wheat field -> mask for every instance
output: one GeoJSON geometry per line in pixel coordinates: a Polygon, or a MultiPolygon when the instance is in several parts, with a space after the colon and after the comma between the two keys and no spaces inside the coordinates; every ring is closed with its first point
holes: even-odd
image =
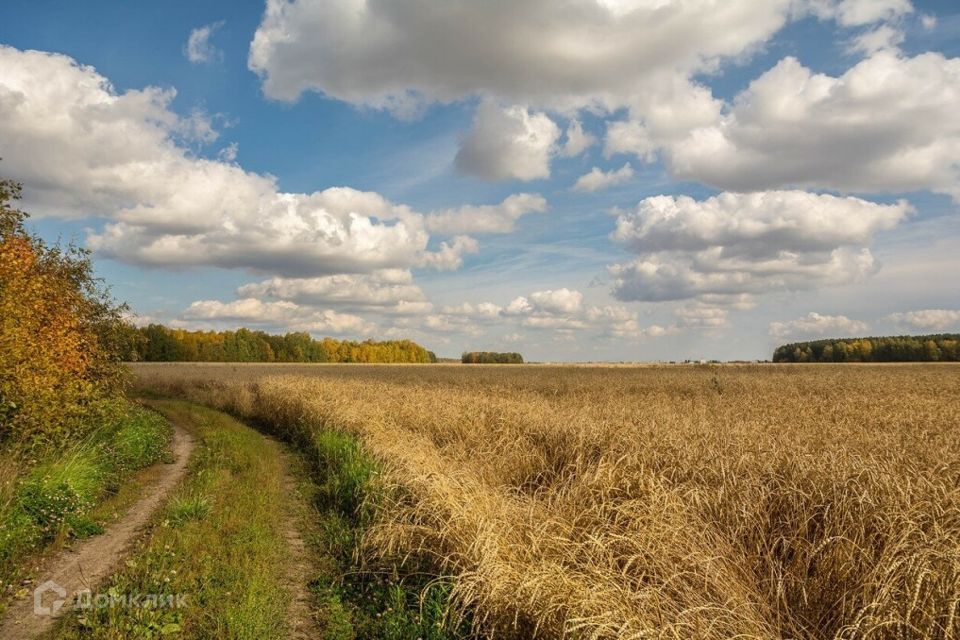
{"type": "Polygon", "coordinates": [[[500,637],[647,638],[959,638],[960,629],[960,365],[810,365],[598,367],[205,365],[134,365],[140,384],[233,411],[295,441],[332,429],[354,435],[382,468],[374,522],[362,544],[367,557],[424,563],[455,582],[452,614],[468,612],[478,635],[500,637]]]}

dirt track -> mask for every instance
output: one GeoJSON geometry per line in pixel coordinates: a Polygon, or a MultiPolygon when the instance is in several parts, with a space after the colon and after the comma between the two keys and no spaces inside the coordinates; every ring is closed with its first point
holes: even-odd
{"type": "MultiPolygon", "coordinates": [[[[168,494],[185,476],[189,458],[194,446],[193,438],[177,424],[172,443],[173,463],[160,466],[161,472],[143,486],[141,499],[136,502],[121,519],[111,524],[103,534],[85,540],[46,559],[34,583],[39,588],[50,580],[66,590],[65,602],[58,612],[43,615],[35,613],[35,595],[32,590],[25,598],[12,602],[0,624],[0,638],[7,640],[26,640],[36,638],[51,628],[59,615],[69,609],[75,593],[88,589],[94,592],[99,584],[113,572],[120,560],[127,555],[139,529],[143,526],[168,494]]],[[[61,596],[55,590],[49,590],[39,603],[48,608],[61,596]]]]}

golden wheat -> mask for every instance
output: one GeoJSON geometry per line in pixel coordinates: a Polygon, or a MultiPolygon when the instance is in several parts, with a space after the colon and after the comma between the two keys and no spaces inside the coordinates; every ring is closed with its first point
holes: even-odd
{"type": "Polygon", "coordinates": [[[960,366],[836,366],[648,367],[644,368],[141,365],[135,369],[143,383],[237,412],[293,437],[308,437],[313,430],[334,429],[353,433],[382,465],[383,496],[364,548],[378,558],[428,557],[438,574],[455,577],[454,602],[473,616],[479,633],[519,637],[636,638],[959,638],[960,630],[960,366]]]}

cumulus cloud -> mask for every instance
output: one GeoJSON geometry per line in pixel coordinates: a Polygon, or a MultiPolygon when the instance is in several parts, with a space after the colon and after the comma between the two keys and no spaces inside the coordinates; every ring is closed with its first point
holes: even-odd
{"type": "Polygon", "coordinates": [[[842,315],[830,316],[812,312],[801,318],[786,322],[774,322],[769,325],[769,332],[774,338],[822,336],[829,334],[836,337],[853,337],[862,335],[870,329],[869,325],[861,321],[851,319],[842,315]]]}
{"type": "Polygon", "coordinates": [[[387,3],[352,0],[268,0],[266,11],[250,46],[249,67],[262,76],[264,93],[273,98],[292,101],[305,91],[316,91],[346,102],[409,113],[424,102],[456,100],[476,95],[489,96],[510,104],[534,104],[558,109],[600,105],[613,108],[642,93],[666,70],[687,73],[711,69],[719,59],[736,57],[763,43],[783,26],[795,4],[790,0],[772,0],[760,3],[748,0],[664,2],[574,0],[559,4],[550,0],[523,0],[511,3],[508,12],[498,3],[457,1],[444,4],[443,11],[424,11],[420,0],[401,0],[387,3]]]}
{"type": "Polygon", "coordinates": [[[473,304],[469,302],[465,302],[459,305],[449,306],[445,306],[442,310],[444,314],[462,316],[467,316],[491,320],[499,318],[503,311],[503,307],[494,303],[484,302],[473,304]]]}
{"type": "Polygon", "coordinates": [[[455,163],[460,171],[488,180],[515,179],[527,181],[550,176],[550,158],[560,134],[558,126],[544,113],[531,112],[524,106],[501,107],[487,100],[479,105],[471,129],[465,137],[456,156],[455,163]]]}
{"type": "Polygon", "coordinates": [[[905,36],[902,30],[884,24],[876,28],[860,34],[854,38],[848,46],[848,50],[852,52],[859,52],[868,55],[872,55],[880,51],[887,49],[894,49],[904,42],[905,36]]]}
{"type": "Polygon", "coordinates": [[[679,306],[674,312],[678,319],[678,326],[686,328],[714,330],[728,327],[728,312],[726,308],[701,303],[679,306]]]}
{"type": "Polygon", "coordinates": [[[891,314],[884,319],[900,326],[916,330],[931,331],[941,331],[960,327],[960,310],[936,309],[925,309],[891,314]]]}
{"type": "MultiPolygon", "coordinates": [[[[667,165],[675,176],[704,182],[726,189],[742,191],[791,186],[801,186],[859,192],[881,192],[929,189],[960,198],[960,58],[946,58],[938,53],[926,53],[910,58],[885,48],[836,77],[815,73],[790,56],[752,82],[715,124],[690,130],[685,137],[667,142],[667,165]]],[[[866,36],[862,45],[876,48],[875,36],[866,36]]]]}
{"type": "MultiPolygon", "coordinates": [[[[3,142],[4,173],[27,184],[27,207],[35,213],[68,218],[100,217],[108,220],[104,227],[88,236],[90,246],[102,254],[134,264],[175,268],[203,266],[244,269],[286,277],[312,277],[424,266],[450,270],[460,265],[464,254],[478,250],[476,241],[463,235],[441,242],[432,250],[424,215],[372,193],[341,187],[310,193],[279,192],[274,177],[250,172],[233,163],[234,153],[229,146],[221,161],[199,158],[181,142],[186,138],[208,143],[215,137],[209,124],[198,111],[184,119],[169,109],[174,90],[153,88],[117,93],[104,76],[66,56],[0,46],[0,138],[3,142]]],[[[503,231],[508,221],[545,205],[533,195],[507,199],[498,210],[478,209],[488,225],[503,231]]]]}
{"type": "Polygon", "coordinates": [[[893,227],[914,211],[904,200],[894,205],[881,205],[857,199],[792,191],[740,194],[724,193],[699,202],[689,197],[658,196],[644,199],[633,212],[620,213],[612,238],[639,255],[635,260],[609,267],[614,279],[614,295],[623,300],[679,300],[707,295],[735,297],[781,289],[804,289],[856,281],[876,270],[875,260],[866,246],[876,232],[893,227]]]}
{"type": "Polygon", "coordinates": [[[578,120],[574,119],[570,121],[566,133],[566,139],[560,151],[560,155],[566,157],[574,157],[579,155],[596,143],[596,138],[583,130],[582,125],[578,120]]]}
{"type": "Polygon", "coordinates": [[[217,22],[193,29],[190,33],[184,49],[184,53],[189,61],[195,64],[206,63],[222,59],[222,51],[211,44],[210,39],[213,34],[224,25],[224,21],[217,22]]]}
{"type": "Polygon", "coordinates": [[[656,196],[643,199],[635,211],[623,213],[618,217],[613,239],[640,253],[674,250],[695,251],[722,246],[727,256],[769,257],[785,251],[798,252],[824,251],[843,245],[864,244],[878,231],[892,228],[913,211],[905,200],[891,205],[882,205],[855,198],[795,191],[773,191],[753,193],[723,193],[701,201],[685,196],[656,196]]]}
{"type": "Polygon", "coordinates": [[[331,334],[369,335],[375,331],[375,326],[359,316],[301,306],[288,301],[266,302],[253,298],[246,298],[228,302],[213,300],[202,300],[193,302],[180,316],[181,323],[200,324],[204,326],[231,327],[247,326],[266,327],[279,327],[287,330],[331,334]]]}
{"type": "Polygon", "coordinates": [[[579,291],[562,288],[555,290],[547,290],[534,292],[527,297],[520,296],[514,299],[506,308],[506,313],[513,315],[538,315],[571,314],[580,310],[584,296],[579,291]]]}
{"type": "Polygon", "coordinates": [[[493,233],[507,233],[514,230],[516,221],[524,215],[531,213],[544,213],[547,208],[547,201],[538,194],[521,193],[509,196],[498,205],[465,206],[431,213],[426,218],[426,226],[429,231],[446,234],[493,233]]]}
{"type": "Polygon", "coordinates": [[[599,167],[593,167],[591,171],[581,176],[576,182],[572,188],[573,191],[584,192],[593,192],[611,187],[627,181],[634,176],[634,172],[632,167],[628,162],[619,169],[606,172],[602,171],[599,167]]]}
{"type": "Polygon", "coordinates": [[[247,284],[238,288],[237,295],[243,298],[262,298],[293,302],[298,304],[314,306],[336,306],[345,308],[384,311],[398,313],[419,313],[428,312],[433,308],[423,291],[413,283],[413,276],[409,270],[397,269],[378,270],[370,274],[342,274],[311,278],[293,278],[275,277],[256,283],[247,284]]]}
{"type": "Polygon", "coordinates": [[[655,324],[644,326],[640,323],[637,313],[620,306],[604,306],[587,309],[586,318],[590,326],[598,329],[603,336],[618,339],[638,339],[648,337],[659,337],[676,333],[678,328],[674,325],[666,326],[655,324]]]}
{"type": "Polygon", "coordinates": [[[227,268],[242,268],[288,276],[299,276],[342,273],[360,273],[387,268],[402,268],[423,263],[449,268],[457,264],[444,244],[438,253],[427,252],[428,233],[422,228],[421,220],[402,207],[395,207],[376,194],[345,188],[333,188],[311,194],[281,194],[271,189],[249,195],[255,200],[240,203],[216,217],[211,212],[191,223],[171,224],[170,210],[134,211],[89,237],[90,246],[105,255],[133,263],[157,266],[192,266],[209,265],[227,268]],[[365,210],[374,201],[378,205],[375,211],[365,210]]]}
{"type": "Polygon", "coordinates": [[[513,329],[513,339],[520,335],[516,330],[541,331],[569,338],[580,332],[592,332],[595,336],[613,339],[637,339],[670,335],[678,332],[682,328],[676,323],[668,326],[641,324],[637,312],[621,306],[584,306],[582,292],[565,288],[532,292],[525,296],[518,296],[505,305],[488,302],[466,302],[442,307],[438,313],[399,319],[396,326],[411,331],[425,330],[473,336],[483,335],[492,327],[513,329]]]}
{"type": "Polygon", "coordinates": [[[835,19],[840,25],[849,27],[866,25],[878,22],[896,20],[908,14],[912,13],[914,9],[910,0],[809,0],[808,7],[814,14],[823,19],[835,19]]]}
{"type": "Polygon", "coordinates": [[[607,125],[604,148],[604,155],[608,157],[618,154],[632,154],[646,162],[652,162],[656,159],[658,144],[654,141],[650,132],[644,123],[636,120],[613,121],[607,125]]]}
{"type": "Polygon", "coordinates": [[[445,241],[441,242],[437,251],[421,253],[417,266],[430,267],[442,271],[448,271],[458,269],[463,263],[464,255],[479,252],[479,243],[471,237],[461,235],[455,237],[449,242],[445,241]]]}

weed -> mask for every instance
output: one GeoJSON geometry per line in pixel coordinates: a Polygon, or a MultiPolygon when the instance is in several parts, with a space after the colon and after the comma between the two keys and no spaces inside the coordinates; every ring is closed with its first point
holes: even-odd
{"type": "Polygon", "coordinates": [[[181,526],[188,522],[201,520],[207,516],[210,511],[210,502],[208,498],[201,494],[193,494],[174,498],[168,510],[168,517],[173,526],[181,526]]]}
{"type": "Polygon", "coordinates": [[[99,424],[88,437],[53,459],[38,462],[17,471],[18,477],[5,487],[6,499],[0,506],[0,583],[11,584],[22,572],[20,562],[29,554],[62,537],[86,538],[103,532],[103,523],[94,518],[94,508],[112,495],[133,472],[158,460],[166,450],[172,433],[168,424],[155,413],[125,403],[102,403],[98,410],[99,424]]]}

